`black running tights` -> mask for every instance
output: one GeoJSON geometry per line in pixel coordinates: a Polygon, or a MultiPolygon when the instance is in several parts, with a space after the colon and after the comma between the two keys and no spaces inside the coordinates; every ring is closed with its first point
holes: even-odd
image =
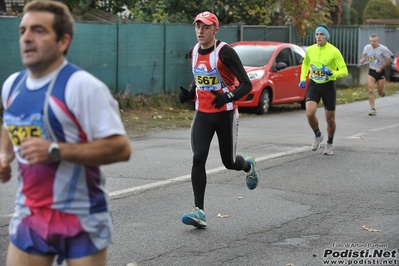
{"type": "Polygon", "coordinates": [[[204,209],[204,198],[207,179],[205,167],[211,143],[215,132],[216,132],[218,139],[220,155],[225,168],[240,171],[249,171],[251,166],[242,156],[236,154],[236,149],[238,125],[238,110],[233,111],[225,111],[217,113],[205,113],[197,111],[194,117],[191,129],[191,148],[193,152],[193,162],[191,176],[192,183],[194,194],[194,198],[195,206],[201,209],[204,209]]]}

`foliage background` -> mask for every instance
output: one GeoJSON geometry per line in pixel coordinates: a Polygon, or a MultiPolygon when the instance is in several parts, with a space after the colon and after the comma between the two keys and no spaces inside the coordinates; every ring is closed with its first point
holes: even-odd
{"type": "Polygon", "coordinates": [[[107,11],[116,14],[125,11],[129,11],[128,18],[135,22],[146,22],[159,23],[163,22],[180,23],[191,23],[194,17],[199,13],[203,11],[209,11],[215,13],[218,17],[222,25],[242,23],[249,25],[284,25],[288,23],[292,24],[298,27],[299,32],[303,36],[315,25],[321,24],[330,25],[340,25],[343,6],[348,0],[245,0],[203,0],[197,1],[175,0],[168,0],[154,1],[142,0],[138,1],[130,0],[95,1],[89,0],[64,0],[71,8],[79,8],[84,9],[92,7],[107,11]]]}

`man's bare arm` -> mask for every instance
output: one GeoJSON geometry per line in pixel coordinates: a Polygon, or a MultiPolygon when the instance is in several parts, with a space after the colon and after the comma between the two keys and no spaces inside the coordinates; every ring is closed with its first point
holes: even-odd
{"type": "MultiPolygon", "coordinates": [[[[116,162],[125,161],[129,160],[131,152],[130,144],[128,138],[124,135],[114,135],[106,138],[99,139],[86,143],[67,143],[59,142],[60,154],[60,160],[64,160],[70,162],[84,165],[95,166],[108,164],[116,162]]],[[[48,163],[52,161],[48,151],[51,141],[44,139],[34,137],[23,139],[21,147],[21,156],[26,159],[29,165],[44,163],[48,163]]]]}

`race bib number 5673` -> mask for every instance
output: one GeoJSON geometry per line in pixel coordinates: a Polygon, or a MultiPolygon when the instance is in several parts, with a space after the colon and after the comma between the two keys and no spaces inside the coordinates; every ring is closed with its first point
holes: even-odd
{"type": "Polygon", "coordinates": [[[42,137],[42,133],[41,129],[39,125],[31,125],[21,126],[9,125],[8,128],[9,136],[11,141],[13,145],[18,146],[20,146],[24,138],[33,137],[42,137]]]}

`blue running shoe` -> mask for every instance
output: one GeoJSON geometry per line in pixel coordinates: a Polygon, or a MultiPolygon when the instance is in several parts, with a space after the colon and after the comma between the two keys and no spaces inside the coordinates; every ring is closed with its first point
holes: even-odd
{"type": "Polygon", "coordinates": [[[182,216],[182,222],[187,225],[191,225],[196,227],[199,228],[207,228],[206,217],[203,211],[197,207],[194,207],[196,208],[192,211],[194,212],[186,213],[182,216]]]}
{"type": "Polygon", "coordinates": [[[255,189],[257,187],[258,181],[258,175],[256,169],[256,163],[254,158],[249,156],[245,159],[245,160],[251,164],[251,169],[250,171],[246,173],[246,181],[247,187],[251,190],[255,189]]]}

